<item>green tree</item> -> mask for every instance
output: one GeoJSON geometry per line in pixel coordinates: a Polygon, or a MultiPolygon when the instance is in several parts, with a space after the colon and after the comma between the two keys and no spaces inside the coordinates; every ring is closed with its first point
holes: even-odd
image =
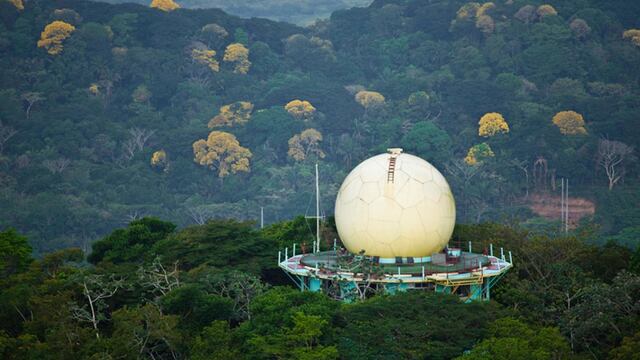
{"type": "Polygon", "coordinates": [[[404,136],[401,141],[402,146],[409,152],[421,157],[436,164],[443,164],[450,159],[452,155],[451,151],[452,141],[447,133],[432,122],[419,122],[412,127],[404,136]]]}
{"type": "Polygon", "coordinates": [[[277,247],[271,242],[265,240],[250,222],[240,222],[233,220],[211,220],[201,226],[192,226],[185,229],[156,243],[151,250],[155,254],[161,254],[165,262],[172,263],[178,261],[182,269],[188,270],[203,265],[222,268],[242,270],[256,274],[265,268],[275,266],[271,257],[277,247]]]}
{"type": "Polygon", "coordinates": [[[600,283],[596,282],[586,287],[581,293],[577,304],[566,316],[566,322],[574,335],[577,350],[585,350],[597,356],[603,356],[622,340],[625,335],[634,333],[640,320],[639,312],[640,302],[640,275],[622,271],[613,280],[612,284],[600,283]]]}
{"type": "Polygon", "coordinates": [[[134,13],[124,13],[122,14],[118,14],[113,17],[108,24],[113,33],[113,44],[116,46],[130,46],[135,44],[135,31],[138,20],[138,14],[134,13]]]}
{"type": "Polygon", "coordinates": [[[198,336],[193,341],[190,350],[190,355],[193,360],[225,360],[238,357],[240,355],[231,342],[231,331],[227,322],[225,321],[216,320],[202,330],[198,336]]]}
{"type": "Polygon", "coordinates": [[[6,278],[13,274],[24,271],[31,262],[33,260],[31,255],[32,249],[26,237],[21,235],[14,229],[11,228],[4,231],[0,232],[0,278],[6,278]]]}
{"type": "Polygon", "coordinates": [[[640,332],[636,332],[633,336],[629,336],[624,338],[619,346],[611,350],[608,358],[614,360],[631,360],[636,358],[640,352],[640,332]]]}
{"type": "Polygon", "coordinates": [[[248,354],[258,357],[265,356],[306,359],[333,359],[337,358],[336,348],[323,341],[323,335],[330,331],[329,320],[340,305],[323,294],[303,292],[290,288],[276,287],[257,297],[251,306],[252,319],[243,325],[239,331],[247,333],[246,349],[248,354]]]}
{"type": "Polygon", "coordinates": [[[389,297],[377,296],[353,306],[342,307],[335,320],[340,326],[337,330],[339,352],[343,358],[353,359],[392,358],[414,358],[447,359],[457,356],[465,350],[470,348],[485,335],[488,322],[496,318],[497,310],[492,304],[476,303],[462,304],[456,296],[437,294],[426,292],[405,292],[389,297]]]}
{"type": "Polygon", "coordinates": [[[130,223],[127,228],[116,230],[106,237],[94,243],[92,247],[93,251],[88,257],[88,261],[94,264],[104,261],[115,263],[136,262],[141,262],[154,244],[160,240],[165,238],[175,230],[176,226],[172,223],[153,218],[144,218],[130,223]]]}
{"type": "Polygon", "coordinates": [[[514,318],[508,317],[497,320],[491,324],[489,331],[490,337],[475,345],[471,351],[456,359],[498,359],[502,360],[553,359],[563,359],[568,357],[571,352],[567,342],[558,329],[549,327],[537,328],[514,318]]]}
{"type": "Polygon", "coordinates": [[[162,298],[160,302],[162,309],[169,314],[179,315],[181,319],[180,323],[182,327],[196,333],[215,320],[227,320],[231,318],[233,305],[231,300],[217,295],[206,293],[199,285],[189,284],[174,289],[162,298]]]}
{"type": "Polygon", "coordinates": [[[234,41],[241,44],[245,45],[245,46],[249,44],[249,37],[247,33],[244,29],[240,28],[236,28],[234,32],[234,41]]]}
{"type": "Polygon", "coordinates": [[[173,315],[165,315],[157,306],[149,304],[139,307],[124,307],[113,312],[113,334],[107,341],[107,351],[102,355],[117,358],[135,359],[143,356],[151,358],[157,358],[176,357],[184,343],[183,335],[178,329],[179,316],[173,315]]]}

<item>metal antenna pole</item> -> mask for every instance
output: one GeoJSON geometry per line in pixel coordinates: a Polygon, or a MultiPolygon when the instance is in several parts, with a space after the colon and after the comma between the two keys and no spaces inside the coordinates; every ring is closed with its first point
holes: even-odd
{"type": "Polygon", "coordinates": [[[315,166],[316,186],[316,227],[317,242],[316,244],[318,253],[320,250],[320,207],[319,186],[318,164],[316,162],[315,166]]]}
{"type": "Polygon", "coordinates": [[[564,178],[561,178],[561,217],[562,225],[564,225],[564,185],[564,178]]]}
{"type": "Polygon", "coordinates": [[[569,212],[569,186],[568,179],[566,179],[565,201],[565,205],[566,209],[565,210],[565,233],[568,233],[569,212]]]}

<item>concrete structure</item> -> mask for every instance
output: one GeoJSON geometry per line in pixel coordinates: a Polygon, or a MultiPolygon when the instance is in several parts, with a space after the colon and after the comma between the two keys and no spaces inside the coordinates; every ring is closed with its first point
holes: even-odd
{"type": "Polygon", "coordinates": [[[473,253],[472,243],[468,243],[468,251],[447,247],[455,224],[455,203],[447,181],[437,169],[423,159],[404,153],[398,148],[393,148],[386,154],[377,155],[362,162],[346,177],[337,195],[335,212],[337,231],[346,249],[337,249],[335,245],[331,251],[320,251],[319,241],[315,241],[310,254],[296,254],[295,243],[290,255],[288,248],[278,254],[278,264],[300,289],[306,291],[322,291],[337,299],[351,301],[381,292],[392,293],[417,289],[457,294],[467,301],[490,299],[490,288],[512,267],[511,253],[507,258],[501,248],[499,256],[493,254],[493,245],[479,253],[473,253]]]}

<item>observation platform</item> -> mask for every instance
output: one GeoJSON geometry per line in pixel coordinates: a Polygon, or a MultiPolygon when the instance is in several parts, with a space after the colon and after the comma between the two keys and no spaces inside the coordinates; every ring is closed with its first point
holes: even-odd
{"type": "Polygon", "coordinates": [[[465,300],[489,300],[491,287],[513,266],[511,253],[506,257],[502,248],[499,256],[493,256],[493,246],[488,254],[465,252],[451,247],[444,252],[421,258],[401,258],[383,259],[361,255],[355,255],[342,250],[321,251],[305,254],[294,254],[290,258],[287,250],[279,253],[279,266],[296,284],[302,291],[324,291],[341,300],[350,301],[356,296],[363,298],[371,294],[381,292],[392,293],[414,289],[431,290],[438,292],[457,294],[465,300]]]}

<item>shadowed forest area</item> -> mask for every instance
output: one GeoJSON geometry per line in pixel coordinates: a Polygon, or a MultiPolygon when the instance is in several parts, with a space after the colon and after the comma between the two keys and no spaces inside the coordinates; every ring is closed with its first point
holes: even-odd
{"type": "MultiPolygon", "coordinates": [[[[149,4],[112,4],[74,0],[0,0],[0,354],[7,359],[125,358],[262,359],[447,359],[460,357],[474,359],[633,359],[640,350],[640,163],[637,158],[640,133],[640,3],[622,0],[499,1],[482,3],[447,0],[377,0],[365,8],[342,9],[305,27],[258,18],[241,18],[194,3],[154,0],[149,4]],[[323,213],[330,218],[321,230],[328,247],[337,235],[331,219],[335,196],[346,174],[361,161],[390,147],[399,147],[434,164],[448,180],[456,200],[458,224],[452,242],[501,245],[513,252],[515,265],[486,303],[461,304],[454,296],[416,292],[374,298],[353,304],[340,304],[320,295],[295,291],[276,263],[278,248],[313,241],[315,229],[303,215],[314,215],[314,164],[319,163],[323,213]],[[567,231],[561,224],[561,186],[569,179],[567,231]],[[257,230],[262,207],[267,227],[257,230]]],[[[249,2],[237,16],[268,15],[285,1],[252,13],[267,3],[249,2]]],[[[292,11],[291,22],[307,17],[304,10],[292,11]]],[[[334,1],[325,6],[363,5],[348,1],[334,1]]]]}
{"type": "MultiPolygon", "coordinates": [[[[333,11],[357,7],[365,7],[371,4],[373,0],[240,0],[184,0],[179,3],[182,8],[219,8],[227,13],[245,18],[252,18],[256,17],[279,21],[283,21],[300,25],[307,25],[312,23],[317,19],[328,19],[333,11]]],[[[137,0],[128,1],[118,0],[105,0],[101,2],[114,3],[136,3],[144,5],[148,5],[149,1],[137,0]]]]}

